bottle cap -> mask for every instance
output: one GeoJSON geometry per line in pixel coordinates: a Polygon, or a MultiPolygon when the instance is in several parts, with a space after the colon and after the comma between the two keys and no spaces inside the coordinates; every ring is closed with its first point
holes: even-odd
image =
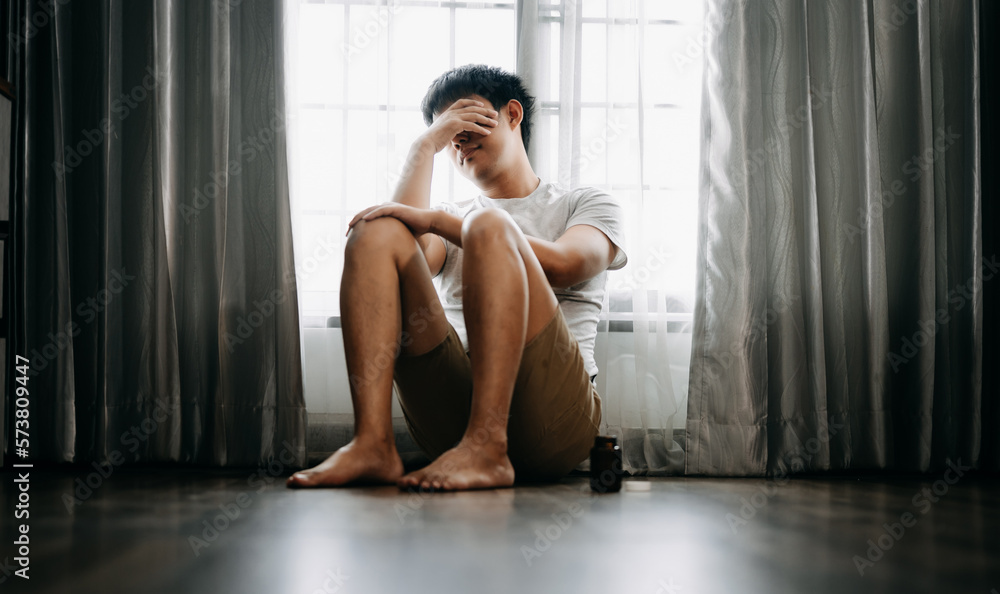
{"type": "Polygon", "coordinates": [[[617,445],[617,436],[599,436],[601,435],[595,437],[594,445],[597,447],[609,445],[613,446],[617,445]]]}

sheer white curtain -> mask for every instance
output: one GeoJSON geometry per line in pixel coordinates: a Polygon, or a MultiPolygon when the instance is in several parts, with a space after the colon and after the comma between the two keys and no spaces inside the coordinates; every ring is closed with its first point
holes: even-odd
{"type": "MultiPolygon", "coordinates": [[[[292,158],[292,195],[304,325],[336,315],[343,231],[352,214],[371,203],[387,200],[409,145],[424,127],[417,107],[429,82],[445,70],[466,63],[488,63],[519,72],[539,100],[530,158],[538,176],[571,187],[586,185],[602,188],[619,200],[627,214],[629,266],[612,274],[597,346],[598,382],[604,402],[604,433],[619,436],[630,472],[669,473],[683,471],[683,456],[673,430],[683,428],[690,346],[697,216],[698,123],[701,74],[702,3],[626,0],[479,2],[371,2],[343,0],[330,4],[288,0],[290,107],[292,158]]],[[[310,360],[324,360],[306,340],[306,392],[309,411],[338,402],[337,410],[350,412],[346,382],[317,376],[338,373],[343,361],[329,361],[319,373],[308,370],[310,360]]],[[[471,198],[479,192],[442,158],[435,165],[432,202],[471,198]]],[[[331,342],[323,356],[336,358],[338,346],[331,342]]]]}
{"type": "Polygon", "coordinates": [[[703,3],[623,0],[548,3],[523,0],[518,5],[518,71],[540,96],[542,109],[539,138],[545,138],[531,158],[537,170],[569,187],[581,185],[602,187],[619,200],[626,211],[630,262],[624,270],[611,273],[596,355],[601,369],[597,384],[604,401],[604,433],[619,436],[628,471],[661,475],[683,471],[683,454],[673,429],[683,429],[690,350],[690,321],[694,291],[695,231],[697,223],[698,143],[703,3]]]}

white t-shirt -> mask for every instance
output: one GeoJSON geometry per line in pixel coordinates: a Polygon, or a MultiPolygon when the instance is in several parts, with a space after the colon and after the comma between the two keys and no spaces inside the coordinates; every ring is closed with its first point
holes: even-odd
{"type": "MultiPolygon", "coordinates": [[[[541,182],[531,194],[524,198],[494,199],[480,195],[473,199],[456,203],[444,203],[433,207],[463,218],[472,211],[483,208],[498,208],[507,211],[525,235],[555,242],[570,227],[583,224],[592,226],[605,233],[617,248],[610,270],[621,269],[627,262],[624,238],[624,217],[622,209],[610,195],[598,189],[585,187],[569,191],[553,183],[541,182]]],[[[605,294],[607,271],[603,271],[596,276],[567,289],[553,289],[568,326],[578,342],[588,374],[594,376],[598,371],[593,354],[598,322],[605,294]]],[[[469,347],[462,307],[462,249],[441,237],[448,252],[442,270],[435,279],[447,318],[459,335],[467,351],[469,347]]]]}

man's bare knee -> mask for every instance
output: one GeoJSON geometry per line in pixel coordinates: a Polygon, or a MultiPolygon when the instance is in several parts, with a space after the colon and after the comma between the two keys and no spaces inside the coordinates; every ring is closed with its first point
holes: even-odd
{"type": "Polygon", "coordinates": [[[368,221],[358,221],[351,230],[345,248],[345,253],[349,256],[356,253],[367,254],[388,250],[417,248],[414,236],[407,226],[397,219],[390,217],[383,217],[368,221]]]}
{"type": "Polygon", "coordinates": [[[474,211],[465,217],[461,230],[462,234],[463,246],[468,248],[468,242],[474,242],[495,240],[516,238],[520,231],[509,214],[503,210],[490,208],[474,211]]]}

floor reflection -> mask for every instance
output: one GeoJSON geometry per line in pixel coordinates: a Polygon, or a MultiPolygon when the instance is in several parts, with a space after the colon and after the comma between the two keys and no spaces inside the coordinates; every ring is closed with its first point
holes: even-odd
{"type": "MultiPolygon", "coordinates": [[[[248,471],[233,472],[116,469],[112,475],[88,481],[89,472],[34,472],[31,487],[31,544],[32,586],[40,591],[105,592],[109,589],[127,592],[386,592],[404,589],[415,592],[690,592],[988,591],[999,587],[1000,509],[996,479],[963,477],[948,485],[943,478],[799,478],[790,480],[675,478],[650,480],[616,494],[594,494],[583,477],[551,484],[462,493],[433,493],[400,490],[393,486],[318,490],[286,490],[281,481],[253,483],[248,471]]],[[[11,544],[17,530],[12,511],[17,496],[11,472],[3,475],[4,514],[0,538],[11,544]]]]}

